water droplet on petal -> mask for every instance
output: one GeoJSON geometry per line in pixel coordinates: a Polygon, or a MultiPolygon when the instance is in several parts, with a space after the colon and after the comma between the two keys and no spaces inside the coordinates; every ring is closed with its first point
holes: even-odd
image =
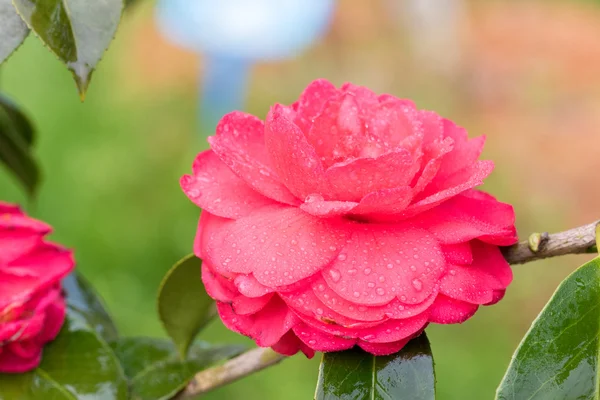
{"type": "Polygon", "coordinates": [[[354,298],[355,296],[357,299],[360,295],[360,293],[356,291],[353,293],[354,298]]]}
{"type": "Polygon", "coordinates": [[[412,285],[417,291],[421,291],[423,287],[423,283],[419,279],[415,279],[412,281],[412,285]]]}
{"type": "Polygon", "coordinates": [[[338,258],[338,260],[342,261],[346,260],[347,257],[346,254],[339,254],[337,258],[338,258]]]}
{"type": "Polygon", "coordinates": [[[369,275],[371,272],[372,271],[371,268],[365,268],[363,272],[364,272],[365,275],[369,275]]]}
{"type": "Polygon", "coordinates": [[[452,276],[456,275],[456,271],[455,270],[451,270],[449,271],[450,275],[454,275],[452,276]]]}
{"type": "Polygon", "coordinates": [[[340,280],[341,276],[340,272],[334,269],[330,269],[332,270],[329,270],[329,274],[331,278],[334,282],[338,282],[340,280]]]}
{"type": "Polygon", "coordinates": [[[385,294],[385,290],[384,289],[380,287],[381,288],[377,288],[376,291],[376,293],[379,295],[383,295],[385,294]]]}

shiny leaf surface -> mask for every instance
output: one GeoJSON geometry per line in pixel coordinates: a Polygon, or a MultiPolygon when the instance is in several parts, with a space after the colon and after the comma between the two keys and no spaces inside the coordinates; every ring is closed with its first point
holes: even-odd
{"type": "Polygon", "coordinates": [[[34,137],[34,130],[27,118],[17,107],[17,106],[4,96],[0,95],[0,161],[18,180],[30,196],[34,196],[39,182],[39,171],[33,155],[31,147],[34,137]]]}
{"type": "Polygon", "coordinates": [[[378,399],[387,400],[394,399],[426,400],[435,398],[435,386],[434,363],[428,339],[424,333],[412,340],[398,353],[388,356],[374,356],[357,348],[342,352],[324,353],[320,367],[315,399],[320,400],[331,400],[378,399]]]}
{"type": "Polygon", "coordinates": [[[23,22],[21,18],[17,13],[12,3],[12,0],[0,0],[0,64],[6,60],[21,44],[27,36],[29,32],[27,25],[23,22]]]}
{"type": "Polygon", "coordinates": [[[181,260],[167,273],[160,286],[158,297],[158,310],[161,321],[165,329],[175,344],[183,360],[186,355],[188,347],[202,327],[214,316],[213,300],[209,297],[204,288],[201,278],[201,260],[192,255],[181,260]]]}
{"type": "Polygon", "coordinates": [[[173,343],[166,340],[140,337],[142,338],[123,338],[112,344],[114,351],[121,362],[126,374],[130,380],[130,387],[134,399],[144,399],[153,400],[168,399],[184,388],[192,377],[199,371],[219,362],[230,358],[239,354],[245,350],[244,346],[235,345],[221,346],[211,346],[205,343],[197,342],[192,345],[187,360],[181,361],[173,343]]]}
{"type": "Polygon", "coordinates": [[[77,0],[13,0],[14,5],[25,22],[60,60],[64,62],[73,75],[82,99],[85,95],[91,75],[114,36],[119,23],[123,6],[122,0],[107,0],[99,1],[77,0]]]}
{"type": "Polygon", "coordinates": [[[91,399],[124,400],[128,398],[127,385],[123,371],[113,351],[78,314],[68,311],[64,326],[56,339],[45,347],[42,361],[39,367],[30,373],[19,375],[0,375],[0,400],[19,400],[52,399],[60,400],[91,399]]]}
{"type": "Polygon", "coordinates": [[[63,281],[63,289],[66,294],[67,303],[73,313],[77,313],[82,318],[106,341],[112,341],[117,339],[118,335],[117,329],[113,322],[104,305],[102,300],[90,284],[82,275],[75,271],[68,276],[63,281]]]}
{"type": "Polygon", "coordinates": [[[506,373],[497,391],[496,399],[600,399],[600,393],[598,385],[600,340],[600,258],[596,258],[579,268],[563,281],[534,322],[517,349],[506,373]]]}

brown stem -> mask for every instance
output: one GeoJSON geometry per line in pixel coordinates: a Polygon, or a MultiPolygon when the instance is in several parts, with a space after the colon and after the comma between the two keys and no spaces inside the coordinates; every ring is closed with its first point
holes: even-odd
{"type": "Polygon", "coordinates": [[[228,361],[223,365],[204,370],[198,373],[187,386],[175,399],[180,400],[193,398],[214,389],[278,363],[286,357],[273,351],[269,348],[254,348],[228,361]]]}
{"type": "MultiPolygon", "coordinates": [[[[596,242],[596,229],[600,230],[600,219],[590,224],[562,232],[551,234],[545,232],[531,234],[528,240],[502,249],[505,259],[511,264],[521,264],[550,257],[569,254],[589,253],[597,251],[596,242]]],[[[232,359],[222,365],[199,372],[182,392],[175,398],[179,400],[190,399],[278,363],[286,357],[275,352],[268,348],[255,348],[232,359]]]]}
{"type": "Polygon", "coordinates": [[[569,254],[577,254],[594,252],[596,249],[596,227],[600,225],[600,219],[590,224],[569,230],[553,234],[543,233],[533,233],[528,240],[502,249],[505,259],[511,264],[521,264],[546,258],[569,254]]]}

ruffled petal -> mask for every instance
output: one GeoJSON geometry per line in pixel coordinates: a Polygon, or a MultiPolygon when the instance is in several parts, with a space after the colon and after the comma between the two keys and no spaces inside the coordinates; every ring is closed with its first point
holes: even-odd
{"type": "Polygon", "coordinates": [[[235,111],[224,116],[216,128],[216,135],[208,138],[211,148],[224,163],[239,177],[255,190],[265,196],[282,203],[293,205],[299,203],[281,181],[277,175],[272,165],[265,146],[264,131],[264,125],[261,120],[249,114],[235,111]]]}
{"type": "Polygon", "coordinates": [[[374,343],[368,342],[361,340],[358,341],[358,345],[365,351],[377,356],[383,356],[398,353],[412,338],[407,338],[396,342],[384,343],[374,343]]]}
{"type": "Polygon", "coordinates": [[[217,303],[217,308],[223,322],[228,328],[244,335],[251,337],[260,347],[269,347],[277,343],[293,326],[297,325],[298,321],[295,315],[293,314],[282,300],[275,296],[271,300],[263,309],[255,314],[249,315],[239,315],[234,312],[233,307],[229,304],[221,303],[217,303]]]}
{"type": "Polygon", "coordinates": [[[419,163],[420,153],[415,150],[411,152],[405,149],[398,149],[375,158],[359,158],[343,163],[335,164],[327,170],[326,175],[331,185],[333,199],[345,201],[359,201],[367,194],[382,190],[406,186],[412,181],[414,174],[419,170],[419,163]]]}
{"type": "Polygon", "coordinates": [[[267,116],[265,130],[265,142],[274,168],[287,188],[298,198],[303,200],[308,196],[315,193],[320,194],[326,190],[325,170],[313,146],[309,144],[300,128],[287,118],[284,106],[277,105],[272,108],[267,116]]]}
{"type": "Polygon", "coordinates": [[[262,195],[249,186],[235,174],[221,161],[213,151],[209,150],[198,154],[193,164],[193,175],[184,175],[179,182],[184,192],[192,202],[211,213],[222,217],[235,219],[248,214],[257,208],[276,203],[273,200],[262,195]]]}
{"type": "Polygon", "coordinates": [[[494,165],[492,161],[478,161],[457,173],[446,181],[443,188],[439,188],[439,191],[428,188],[426,193],[432,193],[419,199],[406,209],[400,216],[404,218],[409,218],[432,208],[453,197],[474,187],[482,184],[484,179],[492,172],[494,165]]]}
{"type": "Polygon", "coordinates": [[[300,323],[294,326],[293,330],[297,337],[307,346],[316,351],[327,352],[342,351],[353,347],[356,343],[356,339],[348,339],[326,333],[305,324],[300,323]]]}
{"type": "Polygon", "coordinates": [[[476,238],[492,244],[503,246],[511,245],[517,242],[516,232],[514,228],[515,216],[513,206],[498,201],[491,196],[475,190],[469,190],[416,217],[415,222],[424,229],[428,229],[441,243],[458,243],[467,242],[476,238]]]}
{"type": "Polygon", "coordinates": [[[272,347],[273,350],[279,353],[284,355],[291,356],[295,354],[299,351],[301,351],[305,354],[307,358],[311,359],[314,355],[315,351],[302,342],[291,329],[275,344],[272,347]]]}
{"type": "Polygon", "coordinates": [[[451,266],[448,273],[442,279],[440,285],[440,292],[451,298],[474,304],[487,304],[493,302],[496,296],[495,291],[504,290],[512,282],[512,270],[497,247],[477,241],[473,241],[471,245],[473,253],[473,263],[469,266],[451,266]]]}
{"type": "Polygon", "coordinates": [[[457,300],[451,298],[443,295],[439,295],[436,300],[430,308],[429,321],[440,324],[449,324],[462,323],[474,315],[478,308],[478,305],[457,300]]]}
{"type": "Polygon", "coordinates": [[[401,224],[386,226],[357,225],[350,241],[344,248],[335,261],[323,270],[322,274],[329,286],[341,297],[351,302],[373,306],[386,304],[396,297],[408,304],[419,304],[432,293],[445,270],[446,262],[435,239],[425,231],[413,228],[409,225],[401,224]]]}
{"type": "Polygon", "coordinates": [[[338,89],[328,81],[324,79],[317,79],[309,84],[300,96],[297,102],[291,106],[296,110],[296,117],[294,121],[309,139],[308,133],[313,121],[322,111],[326,103],[331,99],[339,95],[338,89]]]}
{"type": "Polygon", "coordinates": [[[252,274],[262,284],[269,287],[290,285],[315,274],[335,258],[348,237],[345,228],[340,221],[316,218],[296,208],[275,206],[263,208],[260,212],[239,219],[222,222],[219,228],[206,229],[207,244],[203,252],[218,272],[224,271],[223,275],[230,273],[252,274]]]}

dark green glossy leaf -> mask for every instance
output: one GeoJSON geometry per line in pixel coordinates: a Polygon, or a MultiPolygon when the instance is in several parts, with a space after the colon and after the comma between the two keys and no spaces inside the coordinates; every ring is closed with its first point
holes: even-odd
{"type": "Polygon", "coordinates": [[[19,47],[28,34],[29,30],[16,11],[12,3],[12,0],[0,0],[0,65],[12,54],[15,49],[19,47]]]}
{"type": "Polygon", "coordinates": [[[244,351],[246,347],[237,345],[219,346],[213,346],[200,342],[196,342],[190,347],[188,358],[182,362],[173,343],[165,339],[143,338],[123,338],[112,344],[115,353],[120,360],[130,382],[131,391],[134,399],[152,400],[169,399],[186,386],[189,381],[197,372],[217,363],[237,355],[244,351]]]}
{"type": "Polygon", "coordinates": [[[33,156],[31,147],[34,137],[34,131],[32,126],[25,115],[17,108],[17,106],[4,96],[0,95],[0,163],[3,163],[13,174],[27,191],[30,196],[34,196],[39,182],[39,173],[37,165],[33,156]]]}
{"type": "Polygon", "coordinates": [[[112,319],[106,310],[102,300],[90,284],[82,275],[75,271],[68,276],[63,281],[63,290],[65,291],[67,302],[72,311],[77,313],[93,328],[100,334],[105,341],[112,341],[117,339],[118,335],[117,329],[112,319]]]}
{"type": "Polygon", "coordinates": [[[435,385],[434,364],[429,342],[424,332],[418,337],[410,341],[399,353],[388,356],[374,356],[357,348],[340,352],[324,353],[320,367],[315,399],[320,400],[332,400],[336,399],[345,400],[365,399],[398,400],[426,400],[435,398],[435,385]]]}
{"type": "Polygon", "coordinates": [[[120,20],[123,5],[122,0],[104,0],[100,1],[78,0],[13,0],[14,5],[25,22],[37,35],[66,65],[73,74],[79,91],[83,100],[92,73],[113,38],[120,20]]]}
{"type": "Polygon", "coordinates": [[[534,322],[517,349],[500,386],[497,391],[496,399],[600,399],[600,393],[598,385],[600,340],[600,258],[596,258],[581,267],[564,280],[534,322]]]}
{"type": "Polygon", "coordinates": [[[214,301],[206,294],[201,278],[201,260],[192,255],[181,260],[167,273],[160,286],[158,297],[158,310],[161,321],[165,329],[177,347],[182,359],[186,356],[188,347],[200,330],[214,315],[214,301]]]}
{"type": "Polygon", "coordinates": [[[69,311],[63,327],[57,338],[45,347],[42,361],[39,367],[30,373],[19,375],[0,375],[0,400],[6,400],[64,400],[91,399],[124,400],[128,398],[127,385],[123,371],[112,349],[79,316],[69,311]]]}

